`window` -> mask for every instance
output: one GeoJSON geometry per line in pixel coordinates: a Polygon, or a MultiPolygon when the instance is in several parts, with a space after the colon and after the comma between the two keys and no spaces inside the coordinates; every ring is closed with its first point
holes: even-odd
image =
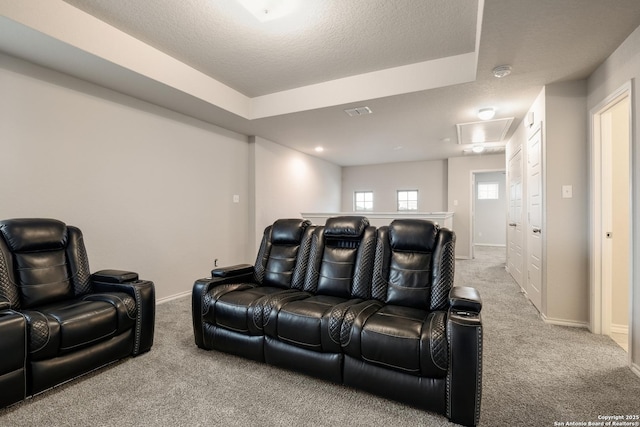
{"type": "Polygon", "coordinates": [[[478,184],[477,189],[477,200],[495,200],[499,199],[499,182],[483,182],[478,184]]]}
{"type": "Polygon", "coordinates": [[[354,194],[354,211],[373,211],[373,191],[355,191],[354,194]]]}
{"type": "Polygon", "coordinates": [[[418,211],[418,190],[398,190],[397,193],[397,211],[418,211]]]}

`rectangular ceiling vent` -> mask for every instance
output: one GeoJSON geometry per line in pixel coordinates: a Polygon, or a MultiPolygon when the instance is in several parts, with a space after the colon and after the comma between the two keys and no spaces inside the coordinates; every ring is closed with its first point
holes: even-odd
{"type": "Polygon", "coordinates": [[[466,123],[456,124],[458,140],[458,144],[477,144],[502,142],[505,138],[514,119],[510,118],[498,119],[466,123]]]}
{"type": "Polygon", "coordinates": [[[365,106],[361,107],[357,107],[343,110],[351,117],[372,114],[372,110],[368,107],[365,106]]]}

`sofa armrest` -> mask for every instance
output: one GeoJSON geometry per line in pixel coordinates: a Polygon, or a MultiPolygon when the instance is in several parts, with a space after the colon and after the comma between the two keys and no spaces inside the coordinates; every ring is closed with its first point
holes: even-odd
{"type": "Polygon", "coordinates": [[[11,306],[10,302],[6,301],[0,301],[0,310],[10,309],[11,307],[11,306]]]}
{"type": "Polygon", "coordinates": [[[125,283],[135,281],[139,279],[138,274],[134,272],[119,270],[107,269],[109,270],[101,270],[92,274],[91,278],[93,281],[109,283],[125,283]]]}
{"type": "Polygon", "coordinates": [[[4,301],[0,303],[0,353],[2,356],[0,358],[0,408],[3,408],[26,398],[27,394],[26,384],[27,372],[27,327],[26,318],[20,313],[9,309],[9,303],[4,301]]]}
{"type": "Polygon", "coordinates": [[[134,357],[151,349],[154,338],[155,314],[155,286],[153,282],[145,280],[137,280],[137,273],[127,272],[120,272],[125,274],[117,274],[118,270],[103,270],[91,276],[92,280],[93,288],[95,292],[125,292],[134,298],[136,305],[136,310],[135,339],[133,353],[134,357]],[[129,281],[127,280],[135,275],[136,279],[129,281]]]}
{"type": "Polygon", "coordinates": [[[250,274],[252,275],[254,271],[254,266],[247,264],[240,264],[236,265],[217,268],[211,271],[211,275],[215,278],[228,278],[247,275],[250,274]]]}
{"type": "Polygon", "coordinates": [[[449,295],[449,304],[454,311],[461,311],[475,313],[480,313],[482,306],[482,302],[479,294],[475,288],[462,286],[455,286],[451,288],[449,295]]]}
{"type": "Polygon", "coordinates": [[[482,386],[483,331],[482,321],[479,313],[475,313],[467,311],[457,311],[453,309],[448,312],[446,330],[449,347],[449,365],[446,380],[447,395],[446,410],[447,417],[454,423],[470,426],[475,426],[479,423],[482,386]]]}

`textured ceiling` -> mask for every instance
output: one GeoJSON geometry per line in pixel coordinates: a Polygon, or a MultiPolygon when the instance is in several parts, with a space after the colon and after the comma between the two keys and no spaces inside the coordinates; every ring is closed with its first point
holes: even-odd
{"type": "Polygon", "coordinates": [[[69,3],[251,97],[262,95],[348,76],[470,52],[474,50],[475,40],[477,0],[350,0],[306,0],[289,15],[276,21],[260,23],[234,0],[64,0],[69,3]]]}
{"type": "MultiPolygon", "coordinates": [[[[0,17],[0,51],[16,56],[245,135],[256,135],[341,165],[353,165],[444,158],[463,155],[465,147],[457,144],[456,124],[476,121],[477,109],[491,105],[497,109],[496,119],[514,117],[508,139],[543,86],[550,83],[586,79],[640,23],[640,0],[349,0],[303,0],[304,8],[287,20],[260,24],[233,0],[65,0],[32,0],[28,2],[0,5],[0,10],[14,8],[0,17]],[[84,46],[77,47],[46,33],[51,28],[30,17],[51,4],[71,5],[93,16],[242,93],[251,102],[262,99],[278,105],[280,90],[304,95],[303,88],[320,88],[313,97],[319,99],[330,83],[345,80],[363,86],[345,102],[331,92],[330,101],[257,118],[233,112],[220,103],[161,82],[138,70],[132,69],[93,52],[95,34],[78,35],[84,46]],[[442,58],[469,54],[476,55],[471,79],[402,91],[394,88],[404,80],[395,67],[434,63],[442,58]],[[374,112],[370,115],[350,118],[342,110],[367,104],[374,112]],[[512,64],[513,74],[498,80],[491,76],[493,66],[512,64]],[[324,145],[325,151],[320,154],[314,152],[315,145],[324,145]],[[372,72],[380,72],[373,81],[365,78],[372,72]],[[478,12],[482,18],[480,27],[477,23],[478,12]]],[[[433,73],[425,73],[424,81],[434,78],[433,73]]]]}

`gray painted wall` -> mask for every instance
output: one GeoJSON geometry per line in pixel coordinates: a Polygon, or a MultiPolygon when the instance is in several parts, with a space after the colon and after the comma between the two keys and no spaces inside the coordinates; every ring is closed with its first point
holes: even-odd
{"type": "Polygon", "coordinates": [[[0,55],[0,120],[3,166],[0,170],[0,218],[25,217],[53,217],[80,228],[84,233],[91,269],[113,268],[137,271],[141,277],[155,281],[158,299],[190,291],[194,280],[209,274],[214,256],[231,264],[245,260],[248,216],[248,143],[244,137],[87,83],[10,57],[0,55]],[[232,194],[240,195],[242,203],[232,204],[232,194]],[[224,157],[224,163],[215,160],[224,157]]]}
{"type": "Polygon", "coordinates": [[[396,197],[397,190],[418,190],[418,212],[440,212],[446,210],[447,166],[446,160],[431,161],[405,162],[362,166],[351,166],[342,168],[342,191],[341,212],[353,212],[353,195],[355,191],[374,191],[374,212],[397,212],[396,197]]]}
{"type": "Polygon", "coordinates": [[[254,204],[250,212],[253,231],[253,241],[249,243],[249,248],[255,248],[254,257],[257,252],[265,228],[279,218],[300,218],[302,212],[338,212],[340,207],[341,181],[341,167],[323,160],[295,151],[260,137],[250,137],[250,150],[252,175],[250,185],[254,204]]]}

